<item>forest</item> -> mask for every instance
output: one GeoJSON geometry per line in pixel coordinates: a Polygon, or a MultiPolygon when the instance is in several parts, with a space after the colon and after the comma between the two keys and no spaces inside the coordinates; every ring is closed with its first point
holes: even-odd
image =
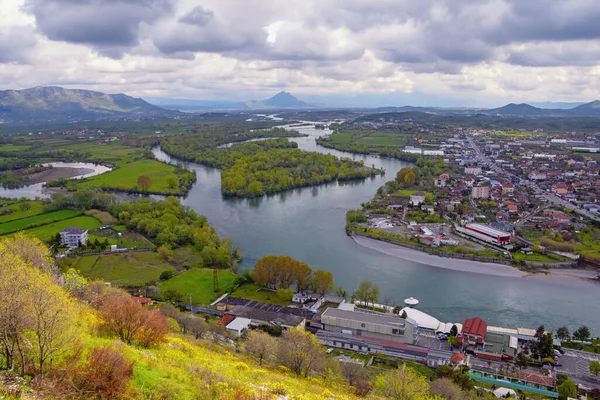
{"type": "MultiPolygon", "coordinates": [[[[161,142],[165,151],[178,157],[204,164],[222,169],[221,188],[224,195],[244,197],[255,197],[295,188],[321,184],[326,182],[360,179],[383,173],[382,170],[366,167],[362,163],[325,154],[306,152],[297,149],[297,144],[282,138],[236,144],[230,147],[221,147],[205,148],[203,143],[196,143],[189,137],[180,138],[174,137],[161,142]],[[197,153],[190,152],[192,148],[199,149],[197,153]]],[[[195,141],[202,141],[199,136],[195,141]]]]}

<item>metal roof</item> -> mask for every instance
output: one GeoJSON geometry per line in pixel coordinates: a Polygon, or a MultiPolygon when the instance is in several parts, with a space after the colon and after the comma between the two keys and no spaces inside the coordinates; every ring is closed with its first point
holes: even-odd
{"type": "Polygon", "coordinates": [[[350,320],[361,322],[394,327],[401,327],[405,326],[407,321],[400,317],[392,314],[374,313],[368,313],[357,311],[350,311],[333,308],[328,308],[321,316],[325,316],[350,320]]]}

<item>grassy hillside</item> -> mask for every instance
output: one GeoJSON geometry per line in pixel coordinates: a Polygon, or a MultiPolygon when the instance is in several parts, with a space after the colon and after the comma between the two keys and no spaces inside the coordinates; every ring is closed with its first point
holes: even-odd
{"type": "MultiPolygon", "coordinates": [[[[185,296],[186,301],[188,301],[188,294],[191,294],[193,304],[202,304],[207,305],[218,297],[213,288],[213,269],[199,269],[195,268],[182,273],[166,281],[159,284],[160,291],[170,290],[174,290],[185,296]]],[[[219,288],[222,293],[232,289],[234,281],[239,277],[228,270],[218,270],[219,288]]]]}

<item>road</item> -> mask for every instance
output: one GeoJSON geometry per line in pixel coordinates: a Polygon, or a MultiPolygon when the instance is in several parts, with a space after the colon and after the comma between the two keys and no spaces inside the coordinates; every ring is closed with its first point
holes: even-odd
{"type": "Polygon", "coordinates": [[[556,368],[556,373],[563,373],[568,375],[577,383],[589,387],[596,388],[600,388],[600,377],[596,377],[591,374],[589,368],[589,363],[592,361],[600,361],[600,354],[597,354],[569,349],[565,349],[565,354],[560,357],[560,362],[561,366],[556,368]]]}
{"type": "Polygon", "coordinates": [[[475,159],[480,162],[488,166],[491,170],[509,177],[516,177],[520,179],[521,184],[529,187],[542,196],[549,202],[555,205],[558,205],[571,210],[579,214],[596,221],[600,221],[600,217],[593,214],[586,210],[582,209],[574,204],[555,195],[544,191],[534,182],[517,176],[505,170],[499,166],[484,154],[471,136],[467,136],[467,139],[472,149],[475,151],[476,155],[475,159]]]}

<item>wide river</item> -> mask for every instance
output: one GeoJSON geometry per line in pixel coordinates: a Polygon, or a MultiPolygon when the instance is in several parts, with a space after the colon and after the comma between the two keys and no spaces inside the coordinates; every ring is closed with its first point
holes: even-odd
{"type": "MultiPolygon", "coordinates": [[[[330,270],[333,274],[335,282],[351,293],[362,280],[371,280],[381,288],[380,301],[388,297],[390,304],[401,304],[406,297],[413,296],[420,300],[419,308],[446,322],[463,322],[465,318],[479,316],[492,325],[508,327],[536,327],[542,323],[552,329],[566,324],[572,331],[584,323],[592,328],[595,336],[600,336],[600,284],[567,276],[525,276],[515,269],[506,266],[442,259],[380,242],[360,238],[360,245],[344,233],[346,210],[360,207],[361,203],[370,200],[378,188],[387,180],[393,179],[397,171],[407,164],[398,160],[350,154],[317,146],[314,139],[328,132],[308,127],[296,128],[310,137],[291,139],[298,143],[301,149],[349,157],[386,170],[388,174],[357,182],[336,183],[287,191],[283,193],[258,199],[235,199],[222,197],[220,187],[220,170],[192,163],[188,166],[197,172],[197,181],[182,202],[205,216],[221,235],[232,238],[235,245],[241,248],[244,258],[240,268],[252,268],[256,260],[266,255],[289,255],[308,264],[314,269],[330,270]]],[[[41,183],[33,186],[11,190],[1,190],[0,195],[10,197],[40,197],[41,183]]],[[[157,147],[153,152],[160,160],[177,163],[157,147]]]]}
{"type": "MultiPolygon", "coordinates": [[[[406,297],[413,296],[420,300],[419,308],[445,322],[463,322],[467,317],[479,316],[492,325],[508,327],[536,327],[542,323],[551,328],[567,325],[572,330],[584,323],[594,330],[594,335],[600,335],[600,285],[586,280],[564,276],[523,276],[516,270],[502,266],[474,263],[470,265],[456,260],[443,260],[444,268],[426,266],[427,259],[408,253],[406,259],[397,258],[402,249],[396,246],[386,247],[381,242],[369,241],[366,246],[360,245],[344,233],[346,210],[360,207],[361,203],[370,200],[378,188],[387,180],[393,179],[397,171],[408,164],[398,160],[353,154],[332,150],[316,145],[314,138],[329,132],[307,127],[295,128],[311,136],[303,138],[293,138],[301,149],[364,160],[365,164],[384,168],[388,174],[358,182],[328,184],[315,187],[298,189],[258,199],[241,199],[223,198],[220,189],[220,170],[190,163],[197,174],[197,181],[182,203],[205,215],[220,235],[232,238],[235,245],[241,248],[244,258],[239,270],[252,267],[256,260],[266,255],[287,255],[307,263],[314,268],[332,271],[336,285],[341,285],[349,292],[353,291],[362,280],[370,280],[377,284],[381,291],[380,301],[387,297],[393,304],[401,304],[406,297]],[[479,267],[482,273],[471,272],[479,267]]],[[[159,159],[170,162],[177,162],[158,148],[153,151],[159,159]]]]}

